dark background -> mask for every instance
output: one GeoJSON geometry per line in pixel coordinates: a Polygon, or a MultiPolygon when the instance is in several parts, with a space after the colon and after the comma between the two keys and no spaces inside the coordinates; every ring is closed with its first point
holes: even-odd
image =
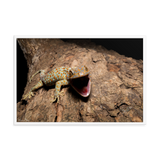
{"type": "MultiPolygon", "coordinates": [[[[138,60],[140,59],[143,60],[143,38],[114,38],[110,38],[108,39],[90,39],[90,40],[98,45],[101,45],[105,47],[106,49],[111,50],[111,49],[117,52],[122,55],[124,55],[127,57],[131,57],[138,60]]],[[[17,101],[18,103],[21,99],[27,82],[27,75],[28,71],[26,59],[25,59],[22,51],[17,41],[17,101]]],[[[68,39],[61,39],[64,41],[70,40],[68,39]]]]}
{"type": "Polygon", "coordinates": [[[143,40],[142,38],[140,39],[110,39],[102,40],[104,39],[96,40],[97,39],[93,40],[91,40],[97,44],[104,46],[106,49],[111,50],[111,49],[117,52],[122,55],[125,55],[127,57],[131,57],[138,60],[141,59],[143,60],[143,40]]]}
{"type": "MultiPolygon", "coordinates": [[[[112,38],[106,39],[102,38],[100,39],[96,39],[92,38],[94,39],[88,39],[90,40],[98,45],[102,45],[103,46],[107,49],[109,50],[113,50],[119,53],[119,54],[124,55],[127,57],[131,57],[138,60],[138,59],[142,59],[143,61],[143,38],[112,38]]],[[[65,38],[61,40],[65,41],[72,40],[70,39],[65,39],[65,38]]],[[[87,40],[85,39],[80,39],[83,40],[87,40]]],[[[72,39],[75,40],[77,39],[72,39]]]]}

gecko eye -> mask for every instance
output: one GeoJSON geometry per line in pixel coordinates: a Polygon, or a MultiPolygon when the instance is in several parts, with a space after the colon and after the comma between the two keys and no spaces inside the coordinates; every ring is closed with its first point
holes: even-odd
{"type": "Polygon", "coordinates": [[[71,77],[74,73],[75,72],[71,69],[70,71],[69,69],[69,76],[71,77]]]}

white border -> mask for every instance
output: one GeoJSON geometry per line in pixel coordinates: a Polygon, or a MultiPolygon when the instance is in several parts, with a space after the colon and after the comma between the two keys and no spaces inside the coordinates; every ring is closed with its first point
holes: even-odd
{"type": "Polygon", "coordinates": [[[147,127],[149,124],[149,34],[147,34],[147,127]]]}
{"type": "MultiPolygon", "coordinates": [[[[12,75],[13,75],[12,72],[12,39],[13,35],[11,33],[11,123],[12,125],[12,112],[13,114],[12,106],[13,98],[12,100],[13,91],[12,93],[13,89],[12,86],[13,88],[12,84],[13,80],[12,78],[14,78],[12,75]]],[[[13,106],[15,109],[16,107],[15,102],[13,106]]]]}
{"type": "Polygon", "coordinates": [[[53,125],[68,126],[90,126],[94,125],[95,126],[114,125],[131,125],[129,124],[136,125],[145,125],[146,123],[146,111],[145,94],[146,90],[145,89],[146,85],[145,81],[146,77],[146,72],[145,70],[146,66],[145,62],[146,64],[146,36],[142,35],[134,35],[130,36],[126,35],[127,36],[122,35],[122,36],[109,35],[105,36],[106,35],[96,36],[92,35],[88,36],[84,35],[85,36],[80,35],[76,36],[75,35],[70,36],[64,35],[66,36],[56,35],[55,36],[49,35],[46,36],[42,35],[16,35],[12,38],[14,38],[13,42],[14,42],[13,46],[14,54],[13,70],[14,76],[14,82],[13,80],[14,86],[14,91],[13,95],[14,95],[13,101],[14,105],[13,114],[13,125],[19,126],[23,126],[25,125],[30,126],[34,125],[49,126],[53,125]],[[17,72],[16,68],[17,62],[17,49],[16,42],[18,38],[59,38],[143,38],[143,122],[17,122],[17,91],[17,78],[17,72]]]}
{"type": "Polygon", "coordinates": [[[145,36],[146,36],[146,32],[126,32],[128,33],[124,32],[116,32],[118,33],[114,32],[45,32],[47,33],[41,32],[34,33],[28,32],[29,33],[18,32],[20,33],[17,32],[13,33],[14,37],[19,38],[141,38],[145,36]]]}

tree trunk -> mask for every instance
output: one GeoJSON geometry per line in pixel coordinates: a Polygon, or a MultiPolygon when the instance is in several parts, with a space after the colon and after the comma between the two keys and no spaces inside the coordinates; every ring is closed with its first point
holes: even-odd
{"type": "Polygon", "coordinates": [[[60,89],[64,91],[65,95],[60,97],[59,103],[51,103],[50,100],[52,100],[51,96],[54,95],[54,87],[43,87],[35,91],[35,96],[28,100],[26,103],[22,100],[17,103],[17,122],[143,122],[143,61],[125,57],[112,50],[108,50],[102,46],[98,46],[87,40],[70,40],[66,42],[58,39],[18,39],[18,43],[19,43],[26,59],[29,70],[27,84],[24,91],[24,95],[28,93],[31,88],[40,80],[40,76],[36,75],[29,84],[29,78],[36,72],[42,69],[46,70],[46,73],[60,66],[70,67],[83,65],[87,66],[90,71],[91,83],[91,91],[90,96],[86,98],[82,97],[70,86],[66,86],[60,89]]]}

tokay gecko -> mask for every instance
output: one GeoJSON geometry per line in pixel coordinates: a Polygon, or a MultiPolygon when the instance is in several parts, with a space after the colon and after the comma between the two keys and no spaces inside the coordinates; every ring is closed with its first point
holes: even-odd
{"type": "Polygon", "coordinates": [[[70,84],[81,96],[85,97],[89,96],[91,88],[91,83],[89,75],[89,71],[87,67],[86,66],[82,66],[80,67],[75,67],[71,68],[65,67],[60,67],[53,70],[46,74],[45,75],[45,70],[40,70],[33,74],[30,80],[37,74],[40,73],[40,79],[41,79],[29,92],[29,93],[23,96],[22,100],[26,100],[28,98],[30,99],[34,94],[33,92],[44,85],[49,86],[55,85],[54,99],[50,102],[53,102],[57,100],[57,104],[59,101],[59,96],[62,95],[62,92],[60,92],[61,86],[70,84]]]}

